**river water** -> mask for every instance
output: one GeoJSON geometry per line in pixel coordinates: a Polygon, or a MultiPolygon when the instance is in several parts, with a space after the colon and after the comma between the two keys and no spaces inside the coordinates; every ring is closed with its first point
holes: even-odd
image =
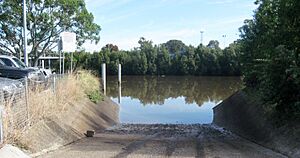
{"type": "Polygon", "coordinates": [[[117,76],[108,76],[107,81],[107,96],[120,105],[120,123],[127,123],[150,124],[162,123],[163,124],[190,124],[199,123],[204,124],[211,123],[213,119],[213,112],[212,108],[237,91],[242,87],[242,83],[239,77],[206,77],[184,76],[168,76],[164,77],[142,76],[122,76],[122,82],[121,87],[118,87],[117,81],[117,76]]]}

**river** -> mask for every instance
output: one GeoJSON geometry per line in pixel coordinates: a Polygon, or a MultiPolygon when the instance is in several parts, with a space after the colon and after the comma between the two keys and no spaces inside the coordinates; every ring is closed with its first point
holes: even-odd
{"type": "Polygon", "coordinates": [[[166,124],[193,124],[197,123],[204,124],[208,124],[212,122],[213,116],[212,108],[238,90],[242,87],[242,83],[240,77],[206,77],[184,76],[168,76],[164,77],[144,76],[122,76],[121,88],[118,87],[117,81],[117,76],[108,76],[107,81],[107,96],[120,105],[120,122],[123,123],[150,124],[155,124],[159,123],[166,124]]]}

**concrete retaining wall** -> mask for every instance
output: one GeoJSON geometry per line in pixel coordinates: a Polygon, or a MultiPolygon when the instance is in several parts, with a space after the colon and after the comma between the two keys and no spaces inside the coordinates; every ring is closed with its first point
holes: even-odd
{"type": "Polygon", "coordinates": [[[89,100],[85,99],[79,102],[69,102],[71,108],[65,111],[62,111],[62,113],[49,118],[45,118],[37,123],[24,133],[20,141],[20,143],[32,153],[36,153],[31,156],[38,155],[45,152],[56,149],[61,146],[66,145],[75,141],[85,136],[86,130],[102,130],[106,128],[114,125],[119,122],[119,109],[118,105],[114,103],[110,99],[104,98],[106,99],[98,104],[95,104],[89,100]]]}
{"type": "Polygon", "coordinates": [[[218,105],[214,109],[214,116],[213,123],[217,125],[225,128],[247,139],[257,143],[261,145],[272,149],[282,153],[290,157],[300,157],[300,123],[295,123],[292,125],[285,126],[280,128],[273,127],[271,122],[267,119],[263,112],[262,105],[260,102],[251,99],[243,92],[241,91],[236,93],[218,105]]]}

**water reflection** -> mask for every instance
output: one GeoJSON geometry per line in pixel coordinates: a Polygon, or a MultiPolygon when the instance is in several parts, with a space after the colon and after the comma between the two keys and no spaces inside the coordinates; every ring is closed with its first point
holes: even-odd
{"type": "Polygon", "coordinates": [[[107,79],[107,96],[120,103],[120,121],[123,123],[200,123],[211,123],[213,116],[212,108],[218,103],[231,95],[241,87],[241,80],[237,77],[165,77],[139,76],[123,76],[121,86],[118,86],[117,76],[109,76],[107,79]]]}
{"type": "MultiPolygon", "coordinates": [[[[228,97],[236,91],[241,88],[241,82],[240,78],[236,77],[195,77],[191,76],[185,77],[163,77],[141,76],[124,76],[122,79],[122,97],[129,97],[140,100],[141,104],[146,105],[154,104],[163,105],[166,99],[171,98],[185,97],[185,103],[188,104],[197,103],[200,107],[205,102],[211,101],[217,103],[222,100],[228,97]]],[[[118,98],[120,92],[117,83],[117,76],[109,76],[107,82],[107,94],[109,97],[118,98]]]]}

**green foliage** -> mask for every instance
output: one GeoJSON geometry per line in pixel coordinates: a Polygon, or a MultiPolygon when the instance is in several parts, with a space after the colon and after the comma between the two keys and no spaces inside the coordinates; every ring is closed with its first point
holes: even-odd
{"type": "MultiPolygon", "coordinates": [[[[100,26],[94,23],[94,18],[92,14],[87,11],[84,0],[31,0],[29,5],[29,1],[27,1],[27,18],[28,40],[27,45],[31,46],[31,51],[28,55],[33,58],[34,65],[37,65],[37,59],[45,53],[56,47],[59,36],[61,32],[66,31],[75,32],[77,36],[77,44],[80,46],[87,40],[99,42],[100,36],[99,38],[100,26]]],[[[15,56],[19,56],[23,49],[23,38],[22,32],[23,28],[22,5],[19,0],[5,0],[2,4],[3,11],[0,15],[0,25],[1,29],[0,36],[0,46],[15,56]]]]}
{"type": "Polygon", "coordinates": [[[244,26],[240,29],[242,40],[240,41],[242,50],[241,59],[242,68],[245,79],[246,86],[259,90],[264,101],[275,107],[273,111],[279,119],[290,120],[300,120],[300,108],[299,104],[300,100],[300,60],[299,56],[300,38],[300,1],[288,0],[257,0],[256,2],[259,6],[252,20],[246,20],[244,26]]]}
{"type": "Polygon", "coordinates": [[[97,103],[104,99],[103,95],[100,91],[101,87],[100,88],[100,83],[98,78],[90,73],[86,71],[79,71],[77,74],[78,80],[79,78],[81,88],[83,88],[84,92],[89,98],[89,99],[95,103],[97,103]]]}
{"type": "Polygon", "coordinates": [[[98,102],[103,100],[103,96],[101,94],[100,90],[95,90],[93,91],[92,91],[89,93],[87,95],[91,101],[95,103],[100,103],[98,102]]]}
{"type": "MultiPolygon", "coordinates": [[[[82,68],[100,72],[102,63],[107,63],[107,73],[110,75],[116,75],[118,71],[118,63],[122,64],[122,74],[127,75],[231,75],[240,75],[240,65],[238,61],[240,51],[239,49],[238,43],[234,43],[224,50],[221,50],[217,45],[212,48],[206,47],[201,45],[196,48],[184,45],[181,41],[173,40],[160,45],[153,45],[151,41],[141,38],[138,42],[140,46],[130,51],[113,51],[110,49],[103,48],[100,52],[96,52],[92,54],[83,52],[78,52],[74,53],[74,68],[82,68]]],[[[70,65],[70,57],[69,53],[66,57],[66,69],[69,69],[70,65]]],[[[217,40],[211,43],[218,43],[217,40]]]]}

